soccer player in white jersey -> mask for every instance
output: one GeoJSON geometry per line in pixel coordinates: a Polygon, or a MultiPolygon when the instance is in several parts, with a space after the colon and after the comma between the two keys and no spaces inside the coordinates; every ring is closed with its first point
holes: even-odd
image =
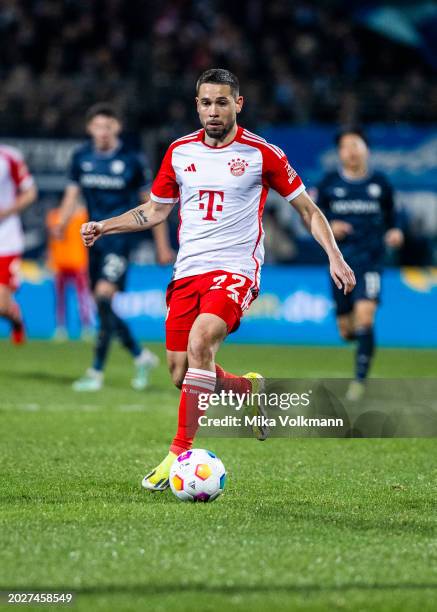
{"type": "Polygon", "coordinates": [[[18,276],[21,256],[24,249],[24,237],[19,214],[35,201],[37,193],[34,181],[20,152],[15,148],[0,144],[0,317],[6,318],[11,324],[11,339],[14,344],[22,344],[25,340],[25,331],[20,309],[12,296],[18,287],[19,281],[18,276]]]}
{"type": "MultiPolygon", "coordinates": [[[[198,395],[223,389],[241,393],[260,390],[259,374],[249,373],[243,377],[230,374],[215,363],[215,356],[220,345],[227,335],[237,329],[241,318],[259,292],[260,272],[264,257],[262,215],[269,187],[274,188],[298,210],[309,230],[325,250],[329,258],[331,275],[336,285],[348,294],[355,285],[354,274],[341,255],[327,220],[307,194],[300,178],[291,166],[282,150],[239,126],[235,120],[244,106],[237,78],[227,70],[213,69],[203,73],[197,81],[196,102],[202,129],[177,140],[170,145],[152,187],[150,201],[118,217],[98,222],[84,224],[81,231],[85,246],[92,246],[99,237],[114,233],[145,230],[165,220],[176,203],[180,203],[179,250],[172,280],[167,291],[166,345],[168,365],[174,384],[181,389],[178,428],[165,460],[143,478],[143,487],[152,490],[162,490],[168,487],[169,470],[176,456],[191,448],[197,425],[198,395]]],[[[260,428],[255,433],[259,439],[265,439],[265,432],[260,428]]]]}

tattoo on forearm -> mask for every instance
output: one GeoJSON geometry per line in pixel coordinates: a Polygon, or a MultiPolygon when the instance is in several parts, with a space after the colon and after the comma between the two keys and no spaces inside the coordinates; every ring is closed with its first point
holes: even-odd
{"type": "Polygon", "coordinates": [[[145,215],[144,211],[141,209],[136,209],[131,212],[131,213],[134,218],[137,225],[143,226],[144,225],[148,223],[148,219],[145,215]]]}

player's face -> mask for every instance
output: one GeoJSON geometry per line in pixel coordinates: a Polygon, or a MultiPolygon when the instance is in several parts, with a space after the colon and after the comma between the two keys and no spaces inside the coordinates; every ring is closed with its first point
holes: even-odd
{"type": "Polygon", "coordinates": [[[367,164],[369,152],[366,144],[360,136],[356,134],[345,134],[340,141],[338,150],[341,163],[344,168],[354,170],[365,167],[367,164]]]}
{"type": "Polygon", "coordinates": [[[216,140],[222,141],[235,125],[237,114],[241,111],[243,103],[243,98],[241,95],[234,99],[229,85],[223,84],[205,83],[200,86],[196,103],[200,121],[208,136],[216,140]]]}
{"type": "Polygon", "coordinates": [[[121,129],[121,124],[117,119],[101,115],[96,115],[87,125],[87,131],[93,140],[95,147],[99,150],[107,150],[112,149],[116,145],[117,139],[121,129]]]}

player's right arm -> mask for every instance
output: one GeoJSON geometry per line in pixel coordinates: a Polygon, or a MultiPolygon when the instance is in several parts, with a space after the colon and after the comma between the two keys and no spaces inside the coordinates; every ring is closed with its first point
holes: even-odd
{"type": "Polygon", "coordinates": [[[291,203],[298,212],[307,228],[313,236],[325,251],[328,256],[330,267],[330,274],[338,289],[343,290],[345,295],[353,290],[356,284],[354,273],[342,256],[341,252],[336,242],[333,232],[327,219],[319,207],[315,204],[307,193],[304,191],[294,197],[291,203]]]}
{"type": "Polygon", "coordinates": [[[179,189],[172,163],[172,147],[170,147],[164,157],[159,171],[153,183],[149,200],[119,216],[99,222],[90,222],[83,225],[81,231],[82,238],[85,246],[91,247],[100,236],[110,234],[143,231],[153,228],[166,220],[175,204],[179,201],[179,189]]]}
{"type": "Polygon", "coordinates": [[[327,254],[330,264],[330,273],[337,287],[346,294],[353,290],[356,283],[353,271],[345,261],[339,249],[331,228],[327,219],[321,210],[308,195],[300,178],[291,166],[282,150],[273,147],[265,151],[264,157],[266,178],[271,186],[290,202],[300,215],[305,225],[314,238],[318,241],[327,254]]]}
{"type": "Polygon", "coordinates": [[[85,246],[90,247],[101,237],[105,235],[143,231],[150,229],[166,220],[175,204],[163,204],[150,199],[150,200],[133,209],[126,212],[119,216],[111,218],[98,222],[91,221],[82,225],[81,234],[85,246]]]}

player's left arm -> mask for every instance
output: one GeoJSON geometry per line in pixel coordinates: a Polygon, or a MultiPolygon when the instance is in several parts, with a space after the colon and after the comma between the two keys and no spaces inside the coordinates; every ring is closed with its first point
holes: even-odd
{"type": "Polygon", "coordinates": [[[398,224],[397,216],[395,207],[393,187],[386,181],[383,187],[383,193],[381,202],[384,216],[384,222],[386,230],[384,237],[385,244],[389,247],[394,248],[401,248],[404,242],[404,235],[398,224]]]}
{"type": "Polygon", "coordinates": [[[290,202],[299,213],[306,227],[328,255],[330,266],[330,273],[337,287],[344,290],[344,294],[350,293],[355,286],[356,282],[353,271],[344,259],[335,239],[331,228],[328,221],[323,213],[310,197],[306,191],[303,191],[295,197],[290,202]]]}
{"type": "MultiPolygon", "coordinates": [[[[172,263],[175,258],[175,253],[172,248],[170,242],[168,224],[167,220],[165,220],[158,225],[156,225],[151,228],[156,248],[156,257],[159,264],[164,265],[172,263]]],[[[142,190],[141,195],[141,203],[145,204],[150,201],[150,192],[142,190]]]]}

